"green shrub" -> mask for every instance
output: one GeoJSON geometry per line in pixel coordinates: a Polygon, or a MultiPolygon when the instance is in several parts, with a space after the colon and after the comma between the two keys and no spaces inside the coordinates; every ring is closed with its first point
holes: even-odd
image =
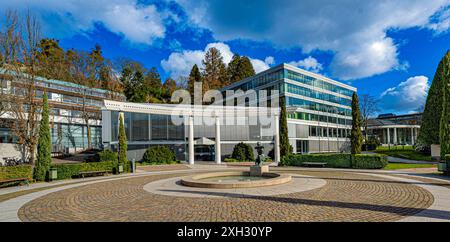
{"type": "Polygon", "coordinates": [[[58,164],[52,165],[52,168],[56,168],[57,170],[57,178],[58,180],[65,179],[69,179],[78,176],[80,172],[95,171],[108,171],[112,173],[116,172],[117,166],[117,161],[107,161],[103,162],[82,163],[70,164],[58,164]]]}
{"type": "Polygon", "coordinates": [[[153,164],[166,164],[177,163],[175,154],[171,149],[166,146],[154,146],[149,148],[148,148],[144,154],[142,160],[142,162],[153,164]]]}
{"type": "Polygon", "coordinates": [[[281,165],[288,166],[301,166],[303,162],[327,162],[327,167],[338,168],[349,168],[351,163],[350,154],[307,154],[302,155],[298,154],[292,154],[282,158],[281,165]]]}
{"type": "Polygon", "coordinates": [[[335,168],[346,168],[369,169],[381,169],[387,165],[387,159],[385,155],[375,154],[374,155],[370,154],[358,154],[353,156],[349,154],[312,154],[304,155],[296,154],[292,154],[282,158],[281,165],[286,166],[301,166],[305,162],[327,162],[326,167],[335,168]]]}
{"type": "Polygon", "coordinates": [[[381,169],[385,167],[388,163],[386,155],[378,154],[357,154],[356,156],[355,154],[352,164],[352,168],[361,169],[381,169]]]}
{"type": "Polygon", "coordinates": [[[232,154],[232,158],[239,161],[253,161],[255,160],[252,147],[248,144],[246,144],[242,142],[240,142],[234,146],[232,154]]]}
{"type": "Polygon", "coordinates": [[[33,169],[31,165],[19,165],[17,166],[1,166],[0,169],[0,180],[5,180],[23,178],[28,178],[31,180],[33,177],[33,169]]]}
{"type": "Polygon", "coordinates": [[[98,152],[93,155],[88,157],[86,160],[86,162],[96,162],[113,161],[117,161],[118,159],[117,153],[110,150],[105,150],[98,152]]]}

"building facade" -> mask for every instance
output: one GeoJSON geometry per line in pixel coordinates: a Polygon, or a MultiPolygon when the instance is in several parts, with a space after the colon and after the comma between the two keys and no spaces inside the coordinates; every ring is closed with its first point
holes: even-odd
{"type": "MultiPolygon", "coordinates": [[[[74,153],[88,148],[87,132],[87,126],[82,114],[89,115],[89,122],[91,133],[91,148],[101,148],[102,143],[101,138],[101,108],[105,99],[125,100],[125,96],[105,90],[79,85],[74,83],[56,80],[52,80],[40,77],[35,77],[36,100],[42,100],[44,91],[47,92],[50,111],[50,118],[52,141],[52,151],[56,153],[74,153]]],[[[0,115],[0,151],[0,161],[5,157],[21,157],[16,146],[17,139],[11,129],[12,116],[9,112],[5,112],[0,115]]],[[[14,98],[21,95],[21,89],[25,87],[21,83],[20,78],[8,78],[15,73],[0,68],[0,72],[1,94],[10,95],[14,98]]]]}
{"type": "Polygon", "coordinates": [[[105,149],[118,150],[119,117],[123,116],[125,132],[127,137],[127,159],[141,160],[145,151],[150,147],[161,145],[167,146],[174,151],[178,160],[187,161],[192,164],[196,161],[202,160],[220,163],[224,158],[231,157],[234,146],[242,141],[249,144],[254,148],[258,142],[265,147],[265,155],[273,149],[275,161],[279,162],[279,108],[272,109],[245,107],[227,107],[212,105],[200,106],[177,104],[152,104],[105,101],[105,105],[102,111],[102,139],[105,149]],[[263,117],[266,122],[260,122],[263,117]]]}
{"type": "Polygon", "coordinates": [[[368,136],[378,139],[382,146],[394,145],[415,145],[417,140],[418,134],[420,130],[421,121],[422,117],[422,113],[416,113],[414,114],[400,115],[388,114],[384,114],[380,115],[376,118],[368,120],[368,136]]]}
{"type": "MultiPolygon", "coordinates": [[[[348,85],[338,82],[314,73],[309,72],[287,64],[282,64],[226,87],[221,90],[223,92],[230,90],[242,90],[244,91],[253,90],[257,91],[264,90],[268,91],[267,98],[268,102],[279,97],[285,98],[288,115],[288,128],[290,144],[292,145],[294,153],[310,153],[341,152],[348,151],[350,147],[350,135],[352,119],[351,114],[351,106],[352,94],[358,90],[348,85]],[[272,95],[275,89],[277,94],[272,95]]],[[[267,97],[258,97],[259,99],[267,97]]]]}

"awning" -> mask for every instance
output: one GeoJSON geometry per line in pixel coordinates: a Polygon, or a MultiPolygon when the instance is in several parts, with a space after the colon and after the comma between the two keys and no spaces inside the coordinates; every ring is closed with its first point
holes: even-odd
{"type": "Polygon", "coordinates": [[[203,138],[200,138],[194,141],[194,144],[197,145],[214,145],[215,143],[216,142],[212,140],[205,137],[201,137],[203,138]]]}

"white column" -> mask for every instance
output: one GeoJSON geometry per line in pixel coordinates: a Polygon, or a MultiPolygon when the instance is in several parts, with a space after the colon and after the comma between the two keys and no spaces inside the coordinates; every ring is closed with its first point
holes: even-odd
{"type": "Polygon", "coordinates": [[[387,143],[389,146],[390,142],[390,128],[387,128],[387,143]]]}
{"type": "Polygon", "coordinates": [[[398,142],[397,141],[397,128],[394,128],[394,144],[395,146],[398,142]]]}
{"type": "Polygon", "coordinates": [[[215,142],[215,160],[217,164],[220,164],[221,162],[221,145],[220,128],[220,117],[217,116],[215,122],[215,129],[216,133],[215,142]]]}
{"type": "Polygon", "coordinates": [[[275,161],[273,162],[279,163],[280,161],[280,141],[279,124],[279,116],[277,115],[275,115],[274,126],[275,131],[274,150],[274,155],[275,161]]]}
{"type": "Polygon", "coordinates": [[[414,140],[414,128],[411,128],[411,145],[414,145],[415,141],[414,140]]]}
{"type": "Polygon", "coordinates": [[[194,163],[194,126],[193,122],[194,124],[193,116],[189,116],[189,123],[188,121],[189,128],[188,143],[189,149],[188,147],[189,153],[189,164],[193,165],[194,163]]]}

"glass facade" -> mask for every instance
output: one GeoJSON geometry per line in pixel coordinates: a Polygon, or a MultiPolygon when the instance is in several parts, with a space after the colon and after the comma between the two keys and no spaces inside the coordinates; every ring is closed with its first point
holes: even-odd
{"type": "Polygon", "coordinates": [[[222,89],[222,93],[229,89],[234,90],[240,89],[244,91],[255,89],[259,97],[258,90],[268,90],[267,105],[270,106],[271,90],[279,90],[280,96],[285,98],[288,109],[288,126],[290,142],[294,146],[294,150],[300,153],[317,152],[338,152],[345,149],[344,144],[340,139],[348,138],[352,121],[351,116],[351,100],[355,89],[326,78],[321,78],[314,74],[309,75],[307,72],[294,70],[297,68],[283,64],[265,72],[246,79],[237,85],[222,89]],[[309,121],[309,124],[293,124],[293,120],[300,120],[309,121]],[[323,136],[328,141],[321,141],[323,136]],[[295,110],[300,107],[303,110],[295,110]],[[329,125],[335,127],[326,127],[329,125]],[[317,122],[316,126],[313,122],[317,122]]]}

